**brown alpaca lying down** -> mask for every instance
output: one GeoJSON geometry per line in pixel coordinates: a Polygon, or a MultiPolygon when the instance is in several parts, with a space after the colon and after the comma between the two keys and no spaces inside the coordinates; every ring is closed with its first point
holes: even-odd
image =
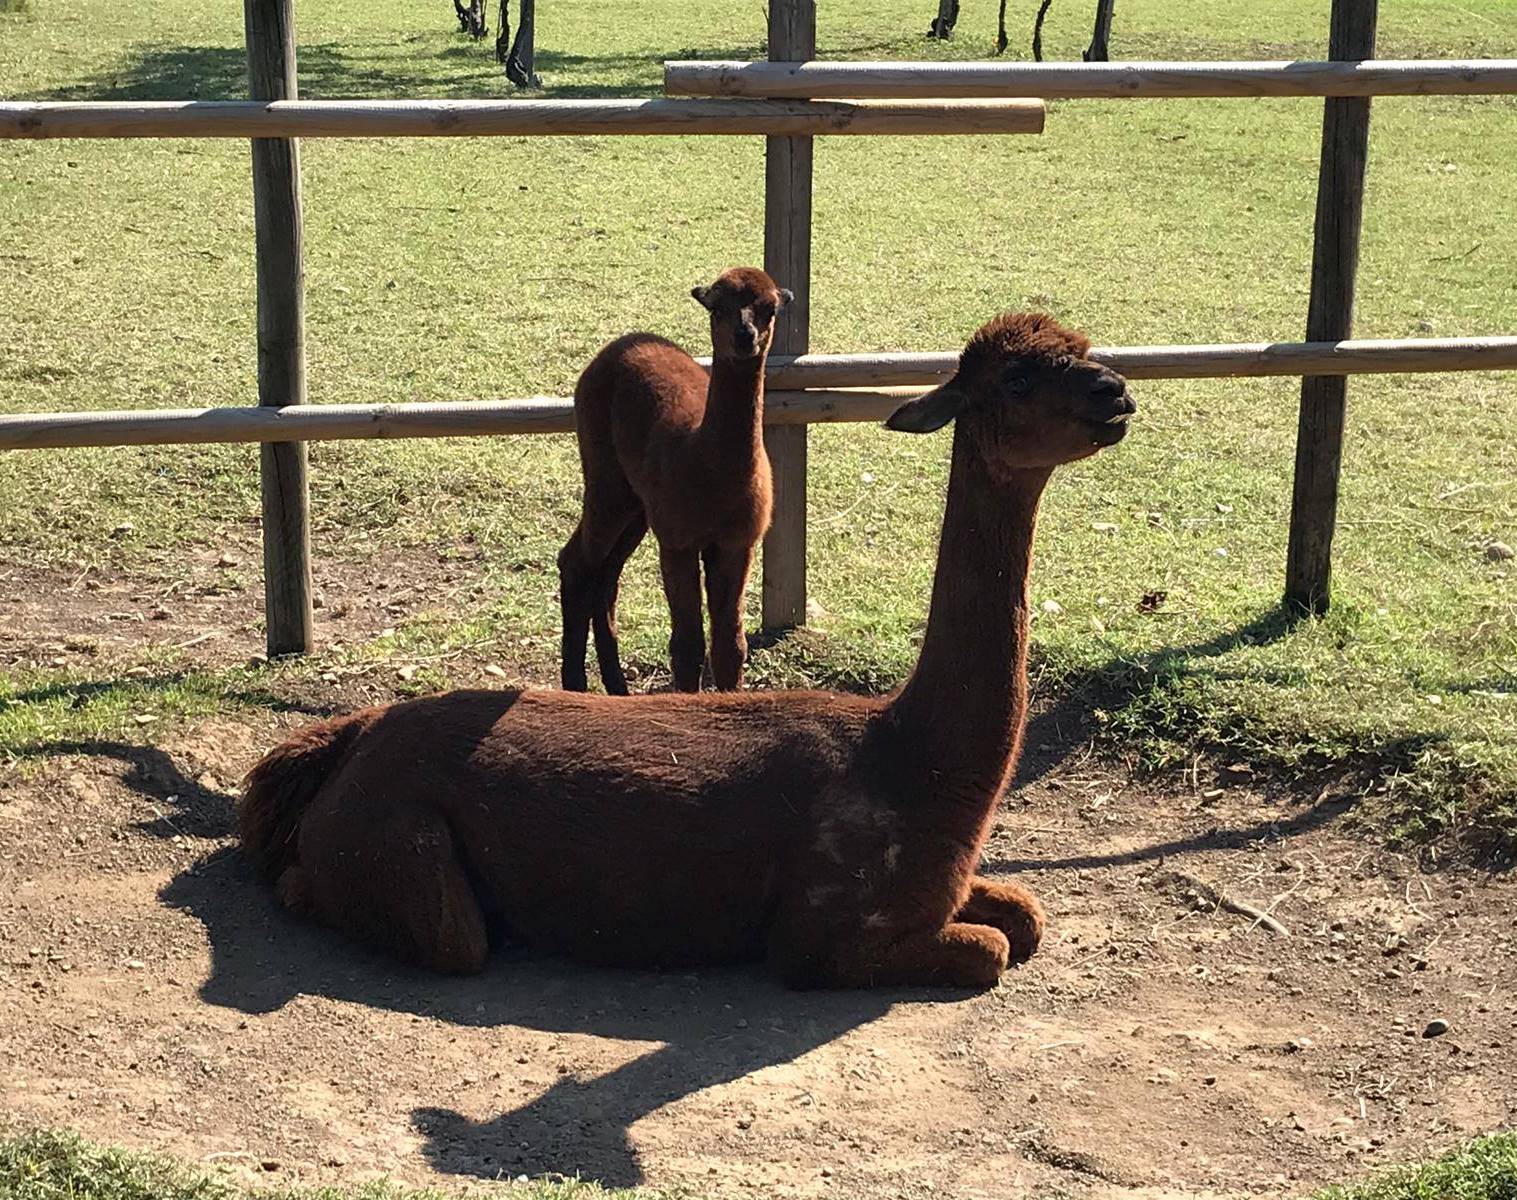
{"type": "Polygon", "coordinates": [[[887,424],[919,433],[956,421],[948,496],[929,620],[917,669],[898,694],[876,699],[809,692],[608,697],[517,689],[449,693],[336,718],[298,733],[255,767],[239,813],[243,846],[289,906],[373,945],[442,971],[479,971],[493,931],[551,950],[610,964],[669,965],[764,959],[793,986],[924,984],[983,987],[1036,950],[1044,919],[1027,890],[974,875],[994,808],[1017,757],[1026,704],[1027,574],[1039,498],[1054,468],[1120,441],[1134,407],[1121,377],[1086,359],[1089,341],[1040,315],[1007,315],[990,322],[971,339],[951,382],[905,405],[887,424]]]}

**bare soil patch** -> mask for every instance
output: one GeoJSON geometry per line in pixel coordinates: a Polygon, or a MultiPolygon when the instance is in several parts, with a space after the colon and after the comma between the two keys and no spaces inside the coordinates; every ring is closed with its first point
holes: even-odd
{"type": "MultiPolygon", "coordinates": [[[[264,648],[261,550],[256,540],[230,537],[215,547],[185,547],[175,554],[154,553],[148,562],[126,570],[109,563],[43,568],[16,564],[0,570],[0,666],[84,668],[165,652],[186,664],[222,668],[261,658],[264,648]]],[[[355,557],[320,555],[313,560],[316,647],[326,650],[369,640],[424,612],[456,613],[487,590],[480,569],[483,552],[473,543],[430,550],[417,547],[390,547],[355,557]]]]}
{"type": "Polygon", "coordinates": [[[1035,740],[1022,787],[1005,803],[986,855],[989,873],[1018,872],[1043,895],[1053,922],[1044,950],[991,994],[787,993],[753,970],[664,974],[605,971],[502,952],[479,979],[444,979],[407,972],[284,917],[245,869],[230,840],[231,784],[299,713],[206,721],[162,731],[158,745],[113,744],[55,758],[0,785],[0,1084],[11,1119],[76,1127],[93,1138],[239,1166],[264,1178],[330,1181],[386,1173],[414,1182],[562,1172],[618,1183],[684,1184],[706,1195],[878,1197],[1295,1193],[1517,1122],[1517,890],[1511,877],[1432,873],[1334,828],[1356,797],[1327,794],[1309,805],[1238,782],[1202,791],[1137,785],[1035,740]],[[1290,932],[1282,937],[1215,903],[1219,893],[1269,913],[1290,932]]]}

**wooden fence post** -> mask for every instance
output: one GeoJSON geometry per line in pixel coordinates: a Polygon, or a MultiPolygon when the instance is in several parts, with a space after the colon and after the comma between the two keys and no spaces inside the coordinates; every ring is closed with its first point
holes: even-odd
{"type": "MultiPolygon", "coordinates": [[[[303,230],[298,140],[268,137],[251,141],[257,261],[257,315],[259,404],[266,407],[305,403],[303,230]]],[[[313,636],[306,445],[300,442],[261,446],[261,471],[267,650],[270,657],[309,652],[313,636]]],[[[292,0],[244,0],[250,94],[254,100],[281,100],[298,98],[292,0]]]]}
{"type": "MultiPolygon", "coordinates": [[[[809,349],[813,139],[807,135],[766,138],[765,270],[796,297],[778,317],[772,353],[801,355],[809,349]]],[[[765,629],[780,629],[804,624],[806,613],[806,534],[807,434],[805,425],[766,428],[765,441],[774,476],[774,507],[771,527],[764,540],[762,579],[762,621],[765,629]]],[[[815,56],[816,0],[769,0],[768,52],[770,61],[807,61],[815,56]]]]}
{"type": "MultiPolygon", "coordinates": [[[[1325,100],[1307,336],[1311,341],[1337,341],[1351,337],[1362,216],[1371,100],[1367,97],[1331,98],[1325,100]]],[[[1331,552],[1335,526],[1347,399],[1347,378],[1339,375],[1303,378],[1284,597],[1289,605],[1316,614],[1326,611],[1330,602],[1331,552]]],[[[1378,0],[1332,0],[1329,58],[1337,60],[1359,60],[1373,58],[1378,0]]]]}

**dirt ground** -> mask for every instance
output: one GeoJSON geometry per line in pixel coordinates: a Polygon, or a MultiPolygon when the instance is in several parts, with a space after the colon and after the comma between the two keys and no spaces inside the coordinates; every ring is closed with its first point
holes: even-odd
{"type": "MultiPolygon", "coordinates": [[[[618,1184],[687,1185],[696,1195],[865,1198],[1292,1194],[1432,1153],[1463,1136],[1517,1125],[1517,879],[1438,870],[1351,837],[1339,827],[1357,796],[1333,789],[1302,799],[1255,786],[1245,772],[1207,770],[1165,784],[1137,783],[1084,755],[1057,710],[1034,719],[1019,787],[1004,804],[985,858],[988,874],[1016,874],[1040,892],[1052,919],[1044,949],[993,993],[785,993],[754,969],[661,974],[597,970],[503,952],[479,979],[442,979],[397,968],[283,916],[245,869],[229,838],[234,783],[265,747],[307,716],[297,711],[151,726],[150,741],[64,745],[39,768],[0,775],[0,1111],[11,1122],[72,1126],[92,1138],[224,1165],[265,1180],[327,1182],[385,1174],[420,1183],[564,1172],[618,1184]],[[1232,903],[1268,913],[1285,932],[1272,932],[1232,903]]],[[[0,664],[111,656],[114,639],[181,644],[210,627],[224,630],[213,658],[256,650],[252,596],[164,603],[149,586],[104,577],[94,589],[60,580],[42,607],[37,582],[0,581],[0,664]],[[147,610],[141,622],[106,613],[147,610]]],[[[386,685],[372,679],[334,682],[314,710],[361,699],[386,685]]],[[[390,615],[377,602],[343,619],[369,629],[390,615]]],[[[211,554],[193,578],[225,571],[211,554]]]]}

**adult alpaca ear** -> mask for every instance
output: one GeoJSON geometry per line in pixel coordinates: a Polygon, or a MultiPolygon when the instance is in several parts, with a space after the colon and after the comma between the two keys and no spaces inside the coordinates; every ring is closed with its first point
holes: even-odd
{"type": "Polygon", "coordinates": [[[712,306],[709,302],[711,288],[708,286],[697,286],[691,289],[691,296],[704,307],[710,310],[712,306]]]}
{"type": "Polygon", "coordinates": [[[892,414],[885,423],[886,427],[893,430],[916,433],[928,433],[938,430],[958,416],[968,403],[968,395],[960,389],[955,379],[950,381],[908,402],[892,414]]]}

